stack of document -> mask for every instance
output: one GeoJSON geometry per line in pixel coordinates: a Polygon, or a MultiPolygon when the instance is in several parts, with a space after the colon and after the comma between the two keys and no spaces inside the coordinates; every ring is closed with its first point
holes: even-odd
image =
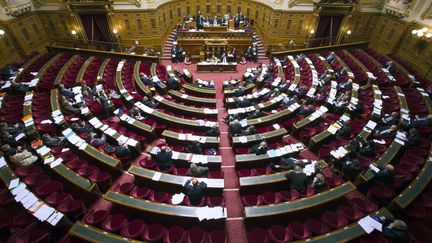
{"type": "Polygon", "coordinates": [[[211,207],[205,206],[207,207],[201,207],[196,209],[196,215],[200,221],[204,220],[204,219],[208,220],[213,219],[218,219],[226,217],[226,212],[223,207],[211,207]]]}
{"type": "Polygon", "coordinates": [[[358,223],[367,234],[369,234],[375,229],[381,232],[382,232],[382,224],[371,217],[369,216],[367,216],[358,221],[358,223]]]}

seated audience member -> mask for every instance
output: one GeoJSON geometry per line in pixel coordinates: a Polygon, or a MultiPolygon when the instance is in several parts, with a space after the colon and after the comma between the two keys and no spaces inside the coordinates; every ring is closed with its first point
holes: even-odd
{"type": "Polygon", "coordinates": [[[146,96],[144,96],[142,102],[145,105],[151,108],[155,108],[158,104],[158,103],[152,100],[148,100],[150,99],[146,96]]]}
{"type": "Polygon", "coordinates": [[[393,165],[389,164],[386,164],[384,167],[378,166],[375,164],[374,165],[380,169],[379,172],[375,172],[374,170],[370,170],[375,174],[373,182],[379,182],[389,185],[393,184],[395,176],[394,175],[394,169],[393,165]]]}
{"type": "Polygon", "coordinates": [[[358,172],[359,172],[361,168],[360,163],[361,162],[357,159],[354,159],[348,158],[344,160],[343,160],[341,164],[341,168],[343,172],[353,173],[358,172]]]}
{"type": "Polygon", "coordinates": [[[265,141],[261,141],[263,142],[260,142],[260,144],[255,145],[251,147],[251,150],[257,155],[265,154],[267,152],[268,148],[268,146],[266,142],[265,141]]]}
{"type": "Polygon", "coordinates": [[[0,133],[1,143],[6,144],[15,145],[17,141],[16,142],[15,137],[8,132],[7,131],[3,131],[0,133]]]}
{"type": "Polygon", "coordinates": [[[77,123],[75,122],[71,124],[71,127],[74,131],[78,133],[85,132],[89,132],[93,131],[93,127],[92,126],[87,124],[83,121],[81,123],[77,123]]]}
{"type": "Polygon", "coordinates": [[[253,125],[251,125],[247,127],[243,133],[243,135],[247,136],[248,135],[253,135],[257,133],[257,131],[253,125]]]}
{"type": "Polygon", "coordinates": [[[395,219],[394,218],[382,216],[380,220],[383,224],[382,230],[382,234],[389,239],[394,243],[407,243],[411,242],[407,227],[407,225],[404,221],[395,219]]]}
{"type": "Polygon", "coordinates": [[[428,116],[421,118],[418,116],[415,117],[415,119],[411,120],[410,126],[412,127],[416,127],[431,126],[432,124],[432,115],[428,115],[428,116]]]}
{"type": "Polygon", "coordinates": [[[238,97],[246,95],[246,93],[243,87],[244,86],[241,86],[235,90],[234,93],[235,96],[238,97]]]}
{"type": "Polygon", "coordinates": [[[94,132],[90,132],[87,137],[87,141],[90,145],[94,147],[98,147],[106,143],[106,136],[107,135],[103,134],[100,136],[96,133],[94,132]]]}
{"type": "Polygon", "coordinates": [[[80,113],[80,109],[74,107],[72,103],[69,101],[63,96],[61,96],[60,102],[63,109],[64,110],[67,112],[75,114],[79,114],[80,113]]]}
{"type": "Polygon", "coordinates": [[[254,111],[247,116],[248,119],[252,119],[259,118],[263,116],[267,115],[267,114],[260,110],[256,110],[254,111]]]}
{"type": "Polygon", "coordinates": [[[325,178],[321,173],[317,173],[314,178],[311,185],[315,192],[319,193],[320,192],[324,191],[328,186],[327,182],[326,182],[325,178]]]}
{"type": "Polygon", "coordinates": [[[207,177],[209,170],[209,168],[208,167],[200,166],[196,165],[198,164],[192,163],[190,165],[190,171],[189,175],[192,177],[207,177]]]}
{"type": "Polygon", "coordinates": [[[393,138],[395,137],[398,130],[398,126],[397,125],[393,125],[389,127],[387,126],[381,128],[377,131],[377,135],[382,136],[384,136],[388,138],[393,138]]]}
{"type": "Polygon", "coordinates": [[[304,105],[301,107],[300,108],[297,113],[297,115],[308,115],[314,112],[315,111],[312,105],[304,105]]]}
{"type": "Polygon", "coordinates": [[[336,73],[336,78],[339,79],[340,77],[347,76],[348,74],[348,70],[345,68],[342,69],[337,72],[336,73]]]}
{"type": "Polygon", "coordinates": [[[329,64],[330,62],[330,64],[334,62],[336,58],[336,56],[335,52],[330,52],[329,54],[325,59],[329,64]]]}
{"type": "Polygon", "coordinates": [[[352,88],[352,79],[349,79],[345,81],[338,84],[336,88],[338,91],[341,90],[351,90],[352,88]]]}
{"type": "Polygon", "coordinates": [[[395,65],[393,61],[389,61],[389,63],[388,61],[384,67],[385,68],[388,70],[390,74],[394,75],[395,69],[395,65]]]}
{"type": "Polygon", "coordinates": [[[308,179],[307,175],[303,172],[302,173],[302,169],[300,166],[296,165],[293,170],[289,171],[285,176],[287,178],[289,187],[290,189],[294,189],[300,193],[304,193],[306,190],[308,179]]]}
{"type": "Polygon", "coordinates": [[[200,141],[196,141],[192,143],[187,145],[186,147],[186,151],[190,153],[198,154],[202,154],[203,152],[203,147],[202,143],[198,142],[200,141]]]}
{"type": "Polygon", "coordinates": [[[303,160],[299,159],[296,159],[292,157],[288,157],[284,156],[280,161],[280,164],[271,163],[270,165],[272,169],[272,170],[276,171],[285,170],[290,170],[294,169],[295,166],[300,166],[302,169],[305,165],[310,164],[310,161],[303,160]]]}
{"type": "Polygon", "coordinates": [[[38,157],[34,155],[26,149],[19,146],[16,149],[9,146],[9,145],[6,144],[1,147],[4,154],[6,154],[9,158],[10,162],[18,166],[26,166],[35,163],[38,159],[38,157]]]}
{"type": "Polygon", "coordinates": [[[24,132],[25,132],[25,127],[22,123],[18,123],[12,126],[7,126],[9,125],[5,122],[1,122],[0,125],[0,132],[6,131],[7,132],[10,134],[18,134],[24,132]]]}
{"type": "Polygon", "coordinates": [[[50,136],[50,134],[46,133],[44,135],[43,133],[42,139],[45,145],[49,147],[55,147],[63,145],[65,140],[64,141],[64,137],[50,136]]]}
{"type": "Polygon", "coordinates": [[[405,145],[408,147],[414,147],[420,144],[421,138],[421,137],[418,132],[417,129],[413,128],[411,128],[407,137],[407,140],[405,145]]]}
{"type": "Polygon", "coordinates": [[[111,102],[107,95],[106,94],[104,90],[100,90],[98,93],[98,100],[102,107],[104,114],[105,117],[108,118],[111,116],[110,103],[111,102]]]}
{"type": "Polygon", "coordinates": [[[123,143],[124,144],[119,144],[119,145],[115,147],[115,153],[116,157],[120,158],[129,157],[130,159],[131,155],[131,151],[127,145],[123,143]]]}
{"type": "Polygon", "coordinates": [[[337,110],[340,111],[348,105],[350,101],[350,93],[348,92],[344,94],[342,94],[334,101],[334,105],[337,110]]]}
{"type": "Polygon", "coordinates": [[[204,136],[219,136],[220,134],[220,132],[217,126],[214,126],[212,127],[204,133],[204,136]]]}
{"type": "Polygon", "coordinates": [[[1,69],[0,73],[3,78],[8,79],[12,76],[17,73],[18,69],[13,65],[11,64],[6,65],[5,67],[1,69]]]}
{"type": "Polygon", "coordinates": [[[360,147],[358,149],[358,154],[364,156],[369,157],[373,157],[375,154],[375,142],[372,140],[370,140],[366,142],[364,146],[362,143],[360,143],[360,147]]]}
{"type": "Polygon", "coordinates": [[[171,90],[179,90],[180,88],[180,82],[174,78],[172,77],[168,77],[168,79],[166,81],[167,89],[169,90],[173,89],[171,90]]]}
{"type": "Polygon", "coordinates": [[[380,125],[385,126],[389,126],[396,125],[400,122],[399,121],[400,116],[398,112],[393,112],[390,114],[386,114],[385,113],[384,118],[381,119],[380,125]]]}
{"type": "Polygon", "coordinates": [[[298,101],[298,96],[296,95],[294,95],[291,97],[288,96],[286,97],[282,100],[282,105],[286,107],[287,107],[293,104],[298,102],[299,100],[298,101]]]}
{"type": "Polygon", "coordinates": [[[344,122],[343,121],[342,126],[336,133],[336,137],[339,138],[339,137],[346,138],[346,139],[350,138],[352,131],[351,127],[348,122],[344,122]]]}
{"type": "Polygon", "coordinates": [[[192,178],[191,180],[187,180],[185,186],[186,191],[186,195],[188,198],[192,206],[196,206],[200,205],[201,202],[205,195],[205,189],[207,188],[207,184],[203,181],[199,182],[197,178],[192,178]]]}
{"type": "Polygon", "coordinates": [[[169,170],[172,166],[173,165],[172,158],[172,152],[167,146],[163,146],[160,150],[156,155],[156,161],[161,171],[165,171],[169,170]]]}
{"type": "Polygon", "coordinates": [[[241,108],[248,107],[252,105],[252,102],[248,99],[240,99],[240,98],[236,101],[237,107],[241,108]]]}
{"type": "Polygon", "coordinates": [[[140,120],[144,118],[142,113],[140,109],[136,107],[132,107],[129,111],[129,116],[134,117],[132,118],[138,119],[140,120]]]}
{"type": "Polygon", "coordinates": [[[243,129],[239,121],[237,120],[232,121],[229,125],[229,132],[231,136],[235,136],[239,135],[243,133],[243,129]]]}
{"type": "Polygon", "coordinates": [[[59,87],[60,93],[65,96],[71,98],[73,98],[75,95],[73,91],[72,90],[65,87],[64,84],[60,84],[59,87]]]}
{"type": "Polygon", "coordinates": [[[142,73],[140,73],[140,78],[143,83],[147,85],[152,86],[154,85],[152,78],[147,76],[146,74],[142,73]]]}
{"type": "Polygon", "coordinates": [[[324,84],[331,81],[332,77],[332,75],[330,71],[328,70],[327,69],[324,73],[319,76],[319,80],[321,80],[321,83],[324,84]]]}

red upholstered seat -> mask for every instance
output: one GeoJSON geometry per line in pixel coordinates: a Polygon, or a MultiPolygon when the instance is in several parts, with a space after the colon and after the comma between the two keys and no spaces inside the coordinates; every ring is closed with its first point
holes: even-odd
{"type": "Polygon", "coordinates": [[[273,225],[267,230],[267,234],[272,242],[278,243],[282,243],[291,241],[292,237],[290,233],[287,229],[287,228],[280,225],[273,225]]]}
{"type": "Polygon", "coordinates": [[[32,176],[28,176],[23,179],[23,182],[27,185],[31,187],[35,187],[43,185],[51,181],[50,177],[47,175],[30,175],[32,176]]]}
{"type": "Polygon", "coordinates": [[[354,207],[353,207],[346,205],[342,205],[337,208],[337,213],[344,216],[345,217],[349,220],[353,222],[360,220],[364,215],[362,212],[354,207]]]}
{"type": "Polygon", "coordinates": [[[208,236],[207,232],[202,229],[198,227],[192,227],[192,228],[188,230],[186,242],[189,243],[203,243],[208,242],[208,236]]]}
{"type": "Polygon", "coordinates": [[[150,188],[136,186],[130,193],[131,196],[137,198],[143,199],[148,197],[152,191],[152,190],[148,189],[150,188]]]}
{"type": "Polygon", "coordinates": [[[245,206],[257,206],[262,205],[262,201],[260,197],[256,195],[252,195],[250,194],[242,197],[242,200],[245,206]]]}
{"type": "Polygon", "coordinates": [[[133,183],[127,182],[126,183],[118,184],[114,187],[114,190],[120,193],[125,194],[129,194],[135,186],[133,183]]]}
{"type": "Polygon", "coordinates": [[[63,191],[63,184],[57,181],[52,181],[37,187],[35,190],[36,195],[40,197],[45,197],[55,192],[59,192],[63,191]]]}
{"type": "Polygon", "coordinates": [[[305,223],[305,227],[309,229],[314,235],[322,235],[328,233],[330,230],[330,226],[327,225],[322,223],[320,220],[313,218],[312,219],[308,219],[305,223]]]}
{"type": "Polygon", "coordinates": [[[260,228],[252,228],[248,233],[248,239],[250,243],[270,243],[270,240],[265,230],[260,228]]]}
{"type": "Polygon", "coordinates": [[[264,192],[261,196],[261,198],[264,204],[272,204],[279,203],[281,200],[280,194],[275,193],[270,191],[266,191],[268,192],[264,192]]]}
{"type": "Polygon", "coordinates": [[[102,228],[106,231],[111,232],[116,232],[122,229],[127,222],[128,221],[125,215],[121,214],[115,214],[107,217],[102,224],[102,228]]]}
{"type": "Polygon", "coordinates": [[[50,230],[44,227],[34,224],[34,226],[28,227],[21,231],[16,235],[14,241],[12,242],[19,243],[32,243],[45,242],[49,242],[51,238],[51,235],[50,230]]]}
{"type": "Polygon", "coordinates": [[[90,180],[95,183],[99,186],[106,186],[106,185],[111,183],[111,175],[109,173],[105,172],[97,172],[99,173],[95,173],[90,176],[89,177],[90,180]]]}
{"type": "Polygon", "coordinates": [[[19,167],[14,171],[17,177],[23,177],[35,175],[39,175],[43,173],[43,171],[41,167],[33,165],[29,165],[27,166],[23,166],[19,167]]]}
{"type": "Polygon", "coordinates": [[[223,197],[219,197],[216,196],[212,197],[207,197],[206,200],[206,205],[210,206],[208,207],[213,207],[220,206],[224,204],[224,200],[223,197]]]}
{"type": "Polygon", "coordinates": [[[149,200],[154,201],[152,202],[165,203],[170,203],[172,195],[170,193],[162,192],[154,192],[149,195],[149,200]]]}
{"type": "Polygon", "coordinates": [[[280,198],[284,201],[290,201],[295,200],[299,198],[300,198],[300,194],[294,189],[293,189],[289,191],[282,191],[278,192],[280,198]]]}
{"type": "Polygon", "coordinates": [[[85,160],[70,160],[72,161],[68,161],[66,164],[67,167],[73,170],[77,170],[83,167],[87,167],[88,166],[88,162],[85,160]]]}
{"type": "Polygon", "coordinates": [[[109,214],[109,212],[105,210],[93,210],[85,216],[84,221],[84,223],[98,227],[96,226],[98,226],[106,219],[109,214]]]}
{"type": "Polygon", "coordinates": [[[300,240],[308,238],[311,236],[311,233],[301,222],[295,221],[293,222],[292,222],[287,226],[287,230],[290,232],[294,239],[300,240]]]}
{"type": "Polygon", "coordinates": [[[164,240],[165,243],[178,243],[185,242],[185,241],[187,238],[187,233],[184,229],[183,227],[179,226],[176,225],[168,229],[165,235],[164,240]]]}
{"type": "Polygon", "coordinates": [[[210,243],[227,243],[228,241],[227,236],[225,232],[226,231],[218,230],[214,230],[216,231],[212,231],[209,235],[209,239],[210,243]]]}
{"type": "Polygon", "coordinates": [[[144,241],[151,242],[161,242],[164,237],[167,231],[165,227],[159,224],[151,224],[143,230],[141,237],[144,241]]]}
{"type": "Polygon", "coordinates": [[[35,221],[35,218],[30,214],[26,211],[21,211],[20,213],[14,214],[10,220],[10,223],[11,227],[16,228],[24,228],[31,224],[31,223],[35,221]]]}
{"type": "Polygon", "coordinates": [[[83,202],[80,200],[69,200],[59,205],[57,208],[59,211],[71,218],[75,218],[80,215],[84,211],[85,207],[83,202]]]}
{"type": "Polygon", "coordinates": [[[68,193],[58,193],[56,192],[50,195],[51,196],[46,197],[44,201],[48,204],[54,207],[55,207],[58,205],[66,202],[72,200],[72,196],[68,193]]]}
{"type": "Polygon", "coordinates": [[[384,203],[388,202],[395,197],[395,192],[387,187],[381,184],[379,184],[370,188],[367,194],[367,196],[373,200],[378,203],[384,203]]]}
{"type": "Polygon", "coordinates": [[[145,222],[143,220],[139,219],[135,219],[125,224],[120,233],[121,235],[126,237],[128,238],[137,239],[141,235],[144,230],[146,226],[145,222]]]}
{"type": "Polygon", "coordinates": [[[353,198],[350,200],[354,207],[360,210],[365,213],[369,214],[374,212],[378,210],[378,206],[375,204],[369,201],[367,201],[361,198],[353,198]]]}
{"type": "Polygon", "coordinates": [[[321,221],[334,229],[338,229],[348,225],[348,221],[345,217],[341,215],[331,211],[326,211],[328,212],[323,213],[321,217],[321,221]]]}

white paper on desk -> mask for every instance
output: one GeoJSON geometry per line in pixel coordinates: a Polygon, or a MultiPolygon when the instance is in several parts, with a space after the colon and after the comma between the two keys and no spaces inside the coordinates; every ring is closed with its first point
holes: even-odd
{"type": "Polygon", "coordinates": [[[241,143],[247,143],[247,140],[246,136],[241,136],[239,137],[238,138],[241,143]]]}
{"type": "Polygon", "coordinates": [[[178,135],[178,139],[181,140],[186,140],[186,134],[181,133],[179,134],[178,135]]]}
{"type": "Polygon", "coordinates": [[[181,193],[177,194],[174,194],[172,198],[172,204],[177,205],[179,204],[184,200],[185,194],[181,193]]]}
{"type": "Polygon", "coordinates": [[[17,185],[19,186],[15,186],[15,189],[14,187],[11,191],[10,189],[11,194],[15,196],[16,195],[20,192],[22,191],[26,188],[26,184],[25,184],[21,182],[17,185]]]}
{"type": "Polygon", "coordinates": [[[18,178],[11,180],[8,187],[9,190],[14,188],[18,186],[20,181],[20,179],[18,178]]]}
{"type": "Polygon", "coordinates": [[[30,190],[25,189],[15,195],[15,201],[19,202],[25,197],[32,192],[28,191],[30,190]]]}
{"type": "Polygon", "coordinates": [[[41,221],[45,221],[46,220],[53,214],[55,210],[51,207],[45,204],[41,206],[33,215],[41,221]]]}
{"type": "Polygon", "coordinates": [[[51,149],[45,146],[44,146],[40,148],[36,151],[39,155],[44,156],[50,152],[51,150],[51,149]]]}
{"type": "Polygon", "coordinates": [[[136,147],[138,143],[138,141],[131,138],[129,138],[126,142],[127,145],[134,147],[136,147]]]}
{"type": "Polygon", "coordinates": [[[359,226],[361,226],[364,231],[368,234],[370,234],[374,229],[370,223],[370,220],[366,219],[371,216],[367,216],[358,221],[359,226]]]}
{"type": "Polygon", "coordinates": [[[35,194],[32,194],[32,195],[28,201],[24,204],[22,205],[27,209],[28,209],[32,206],[37,202],[38,202],[38,198],[33,195],[35,194]]]}
{"type": "Polygon", "coordinates": [[[315,174],[315,165],[313,164],[308,164],[304,167],[303,172],[308,176],[309,176],[313,174],[314,172],[315,174]]]}
{"type": "Polygon", "coordinates": [[[372,164],[370,164],[369,167],[370,169],[377,173],[381,170],[380,169],[374,165],[372,164]]]}
{"type": "Polygon", "coordinates": [[[162,174],[163,173],[157,172],[155,172],[152,178],[152,180],[157,181],[159,181],[162,174]]]}
{"type": "Polygon", "coordinates": [[[50,162],[50,167],[53,168],[54,168],[59,165],[61,164],[62,160],[57,160],[55,161],[51,163],[50,162]]]}
{"type": "Polygon", "coordinates": [[[327,131],[331,133],[331,134],[335,134],[337,131],[338,130],[337,127],[336,127],[333,125],[332,125],[328,127],[327,131]]]}
{"type": "Polygon", "coordinates": [[[116,132],[117,131],[111,128],[107,128],[104,132],[106,134],[110,136],[113,136],[116,132]]]}
{"type": "Polygon", "coordinates": [[[57,225],[57,224],[64,216],[65,215],[60,212],[57,212],[53,214],[55,216],[49,217],[52,219],[48,219],[49,223],[54,226],[57,225]]]}
{"type": "Polygon", "coordinates": [[[87,145],[86,141],[85,143],[84,141],[79,147],[80,150],[82,150],[86,149],[87,145]]]}
{"type": "Polygon", "coordinates": [[[0,157],[0,168],[4,167],[7,163],[6,162],[4,158],[5,157],[0,157]]]}
{"type": "Polygon", "coordinates": [[[47,157],[44,159],[44,164],[48,164],[54,161],[55,159],[55,157],[51,155],[47,157]]]}
{"type": "Polygon", "coordinates": [[[240,121],[240,125],[243,127],[246,127],[247,125],[247,121],[248,120],[244,119],[240,121]]]}
{"type": "Polygon", "coordinates": [[[280,125],[278,124],[273,124],[273,126],[276,130],[280,129],[280,125]]]}
{"type": "Polygon", "coordinates": [[[23,133],[18,134],[15,138],[15,141],[19,141],[21,138],[25,137],[25,134],[23,133]]]}
{"type": "Polygon", "coordinates": [[[115,140],[117,140],[119,144],[125,144],[127,141],[128,139],[129,138],[123,135],[121,135],[115,140]]]}
{"type": "Polygon", "coordinates": [[[80,140],[81,142],[81,138],[75,134],[74,135],[74,136],[69,137],[68,140],[73,144],[75,144],[79,142],[80,140]]]}
{"type": "Polygon", "coordinates": [[[171,158],[175,160],[179,159],[180,153],[175,151],[172,151],[172,157],[171,158]]]}

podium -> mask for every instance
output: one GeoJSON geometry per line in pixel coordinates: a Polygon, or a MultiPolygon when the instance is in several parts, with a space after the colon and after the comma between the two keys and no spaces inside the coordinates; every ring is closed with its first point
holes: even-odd
{"type": "Polygon", "coordinates": [[[226,53],[228,42],[228,40],[226,39],[206,39],[205,42],[205,54],[206,54],[205,58],[208,59],[213,57],[214,56],[218,57],[219,58],[221,57],[223,53],[226,53]]]}

